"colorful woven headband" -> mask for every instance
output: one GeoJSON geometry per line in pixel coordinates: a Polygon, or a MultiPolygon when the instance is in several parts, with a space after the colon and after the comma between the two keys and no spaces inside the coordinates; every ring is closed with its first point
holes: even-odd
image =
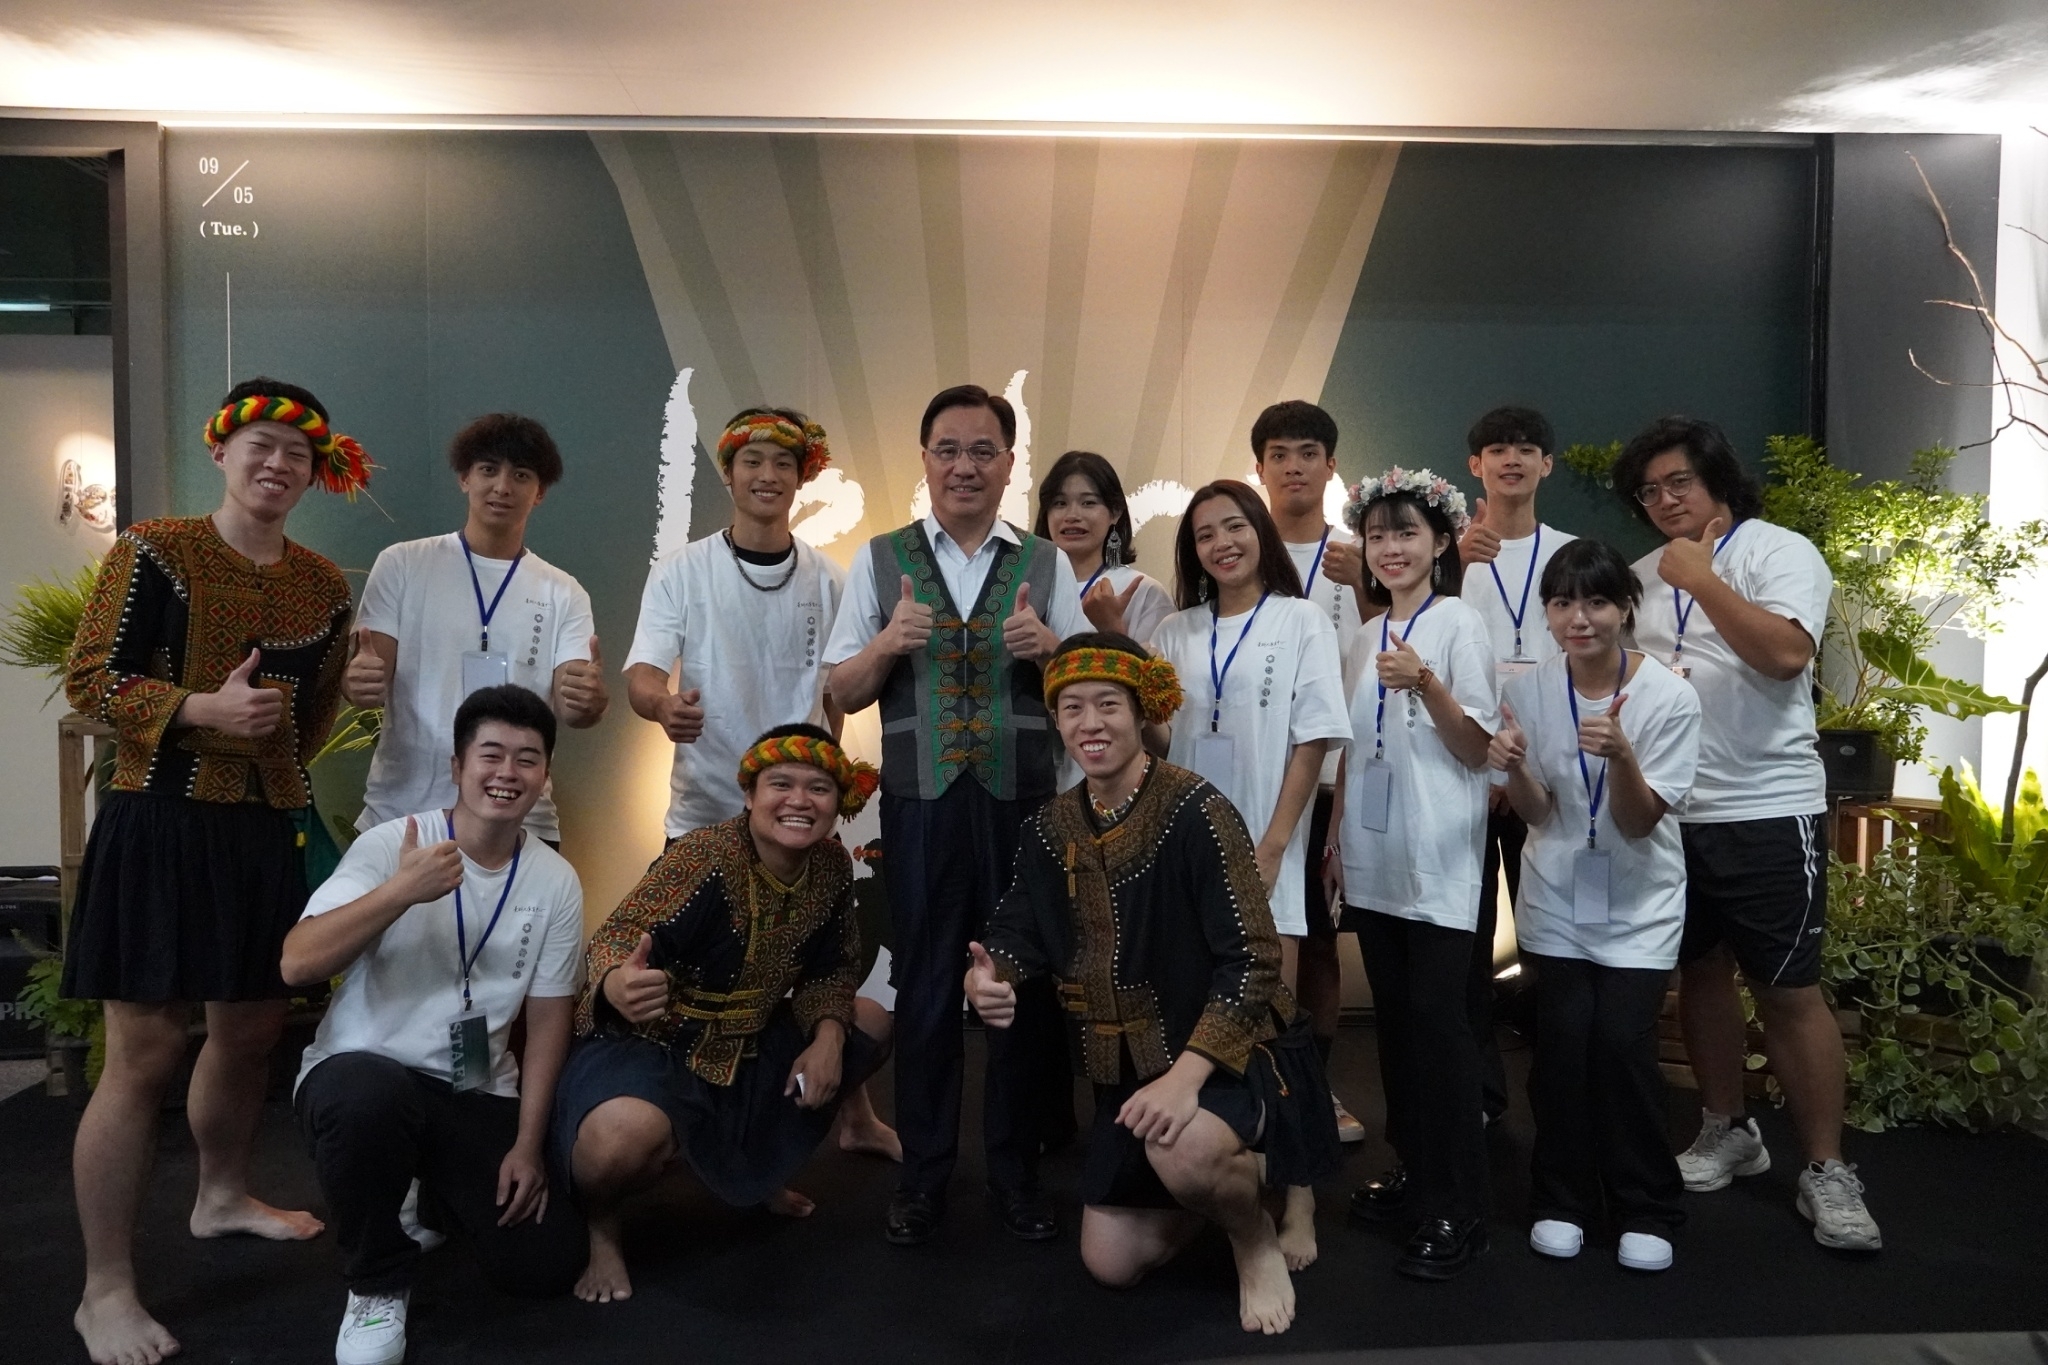
{"type": "Polygon", "coordinates": [[[297,428],[308,437],[314,454],[313,479],[327,491],[343,494],[351,500],[367,485],[373,465],[360,444],[351,437],[332,431],[323,416],[308,406],[283,396],[256,395],[225,405],[206,425],[204,438],[210,447],[223,443],[237,429],[258,421],[274,421],[297,428]]]}
{"type": "Polygon", "coordinates": [[[729,469],[732,459],[741,448],[750,443],[767,442],[797,454],[800,460],[800,482],[808,483],[824,470],[831,458],[825,430],[815,421],[805,420],[801,427],[787,418],[771,413],[756,412],[741,415],[728,424],[718,443],[716,454],[721,469],[729,469]]]}
{"type": "Polygon", "coordinates": [[[750,789],[754,779],[761,771],[780,764],[795,763],[815,767],[832,777],[840,788],[839,814],[850,819],[860,812],[879,785],[879,772],[872,764],[849,758],[837,744],[805,735],[791,735],[761,740],[742,756],[738,772],[740,786],[750,789]]]}
{"type": "Polygon", "coordinates": [[[1082,647],[1063,652],[1050,662],[1044,671],[1044,697],[1049,708],[1055,707],[1059,691],[1076,682],[1102,681],[1123,685],[1135,693],[1144,722],[1162,725],[1178,710],[1184,697],[1174,665],[1165,659],[1138,656],[1123,650],[1100,647],[1082,647]]]}

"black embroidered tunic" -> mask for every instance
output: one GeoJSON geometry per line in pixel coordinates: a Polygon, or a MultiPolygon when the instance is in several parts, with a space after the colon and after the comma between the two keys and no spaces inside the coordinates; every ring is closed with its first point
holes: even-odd
{"type": "Polygon", "coordinates": [[[1249,835],[1239,814],[1218,789],[1189,771],[1156,759],[1127,816],[1105,831],[1096,823],[1083,782],[1054,798],[1024,827],[1013,885],[997,909],[985,944],[1003,977],[1015,981],[1052,973],[1075,1031],[1079,1065],[1097,1085],[1117,1084],[1123,1044],[1141,1081],[1165,1073],[1181,1050],[1193,1049],[1232,1075],[1244,1075],[1255,1048],[1274,1039],[1294,1018],[1297,1007],[1279,980],[1280,947],[1249,835]]]}

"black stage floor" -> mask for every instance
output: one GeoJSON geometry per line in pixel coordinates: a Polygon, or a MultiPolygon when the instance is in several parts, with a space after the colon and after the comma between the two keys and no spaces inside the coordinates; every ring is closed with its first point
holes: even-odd
{"type": "MultiPolygon", "coordinates": [[[[795,1183],[820,1205],[805,1222],[724,1209],[679,1181],[661,1191],[628,1230],[637,1294],[624,1305],[513,1301],[488,1291],[457,1244],[429,1256],[411,1315],[414,1363],[708,1360],[743,1362],[1178,1362],[1259,1356],[1372,1362],[1384,1348],[1478,1348],[1497,1343],[1636,1342],[1631,1348],[1400,1353],[1384,1359],[1426,1365],[1561,1361],[2045,1361],[2039,1338],[1820,1344],[1818,1335],[2021,1333],[2048,1326],[2048,1143],[2023,1135],[1972,1137],[1928,1129],[1849,1137],[1888,1245],[1877,1258],[1851,1258],[1819,1248],[1792,1207],[1797,1162],[1782,1115],[1762,1118],[1778,1167],[1715,1195],[1694,1197],[1674,1270],[1645,1278],[1616,1267],[1609,1234],[1571,1263],[1539,1260],[1525,1246],[1527,1113],[1519,1103],[1494,1142],[1497,1202],[1493,1252],[1457,1282],[1426,1286],[1394,1276],[1389,1236],[1344,1223],[1343,1196],[1387,1158],[1376,1137],[1355,1150],[1341,1178],[1321,1190],[1321,1260],[1298,1277],[1298,1324],[1284,1338],[1249,1339],[1238,1329],[1228,1246],[1212,1233],[1146,1284],[1125,1293],[1097,1288],[1081,1269],[1073,1235],[1079,1212],[1068,1199],[1062,1240],[1025,1246],[1003,1236],[979,1200],[980,1160],[968,1133],[948,1222],[926,1248],[892,1249],[879,1234],[894,1167],[825,1150],[795,1183]],[[1809,1338],[1717,1349],[1720,1338],[1809,1338]]],[[[184,1231],[196,1166],[189,1134],[172,1114],[138,1244],[144,1295],[198,1362],[329,1362],[343,1296],[331,1238],[289,1247],[251,1241],[195,1242],[184,1231]]],[[[84,1361],[68,1325],[83,1275],[67,1159],[76,1110],[33,1091],[0,1105],[0,1362],[84,1361]]],[[[319,1196],[286,1107],[271,1105],[261,1143],[259,1193],[317,1211],[319,1196]]],[[[1376,1133],[1377,1087],[1370,1028],[1345,1029],[1334,1068],[1339,1088],[1376,1133]]],[[[1697,1120],[1690,1094],[1673,1093],[1673,1143],[1688,1141],[1697,1120]]],[[[1077,1163],[1070,1152],[1050,1163],[1048,1187],[1070,1192],[1077,1163]]],[[[970,1086],[978,1068],[979,1040],[970,1038],[970,1086]]],[[[1526,1054],[1509,1055],[1517,1086],[1526,1054]]]]}

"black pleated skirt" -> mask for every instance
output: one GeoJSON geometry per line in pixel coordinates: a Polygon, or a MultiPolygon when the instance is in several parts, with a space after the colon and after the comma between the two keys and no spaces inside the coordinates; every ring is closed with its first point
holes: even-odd
{"type": "Polygon", "coordinates": [[[113,792],[104,801],[91,830],[72,915],[62,989],[65,997],[151,1003],[283,999],[291,994],[279,974],[282,940],[303,913],[309,893],[293,815],[259,803],[222,804],[144,792],[113,792]]]}

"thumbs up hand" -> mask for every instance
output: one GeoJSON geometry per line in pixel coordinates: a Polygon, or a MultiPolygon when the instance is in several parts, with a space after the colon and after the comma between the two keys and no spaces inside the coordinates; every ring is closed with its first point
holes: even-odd
{"type": "Polygon", "coordinates": [[[602,657],[598,638],[594,633],[588,640],[589,659],[567,661],[556,670],[554,685],[554,700],[556,712],[565,723],[576,728],[584,728],[596,723],[608,708],[609,696],[603,673],[602,657]]]}
{"type": "Polygon", "coordinates": [[[659,705],[657,717],[670,741],[680,744],[695,743],[701,736],[704,726],[706,713],[701,701],[701,689],[694,688],[673,694],[667,694],[659,705]]]}
{"type": "Polygon", "coordinates": [[[905,573],[901,578],[901,595],[882,634],[885,649],[892,655],[904,656],[925,648],[933,629],[934,613],[931,606],[917,599],[913,579],[905,573]]]}
{"type": "Polygon", "coordinates": [[[1016,991],[1014,986],[999,979],[993,959],[981,943],[972,941],[969,945],[970,965],[965,978],[965,993],[968,1001],[986,1026],[1006,1029],[1014,1021],[1016,1006],[1016,991]]]}
{"type": "Polygon", "coordinates": [[[451,894],[462,881],[463,870],[460,851],[452,840],[444,840],[423,848],[420,843],[417,817],[408,817],[401,841],[398,866],[392,880],[408,906],[431,903],[451,894]]]}
{"type": "Polygon", "coordinates": [[[625,1021],[634,1024],[646,1023],[658,1018],[667,1010],[669,999],[669,979],[666,970],[650,965],[654,945],[650,934],[643,933],[631,954],[603,977],[602,990],[605,998],[625,1021]]]}
{"type": "Polygon", "coordinates": [[[1524,765],[1527,755],[1527,738],[1514,715],[1512,708],[1504,702],[1501,709],[1503,724],[1490,740],[1487,755],[1489,766],[1497,771],[1511,772],[1524,765]]]}
{"type": "Polygon", "coordinates": [[[1475,498],[1473,515],[1459,543],[1460,558],[1466,567],[1494,562],[1498,555],[1501,545],[1501,538],[1497,531],[1488,525],[1488,510],[1486,498],[1475,498]]]}
{"type": "Polygon", "coordinates": [[[1666,544],[1660,559],[1658,573],[1669,586],[1696,596],[1714,577],[1715,548],[1730,527],[1726,517],[1716,516],[1709,521],[1696,539],[1683,536],[1672,539],[1666,544]]]}
{"type": "Polygon", "coordinates": [[[1321,570],[1322,576],[1334,583],[1350,587],[1356,592],[1363,592],[1364,565],[1360,548],[1355,544],[1337,539],[1334,535],[1324,548],[1321,570]]]}
{"type": "Polygon", "coordinates": [[[276,731],[284,719],[285,700],[282,690],[253,681],[253,676],[260,662],[260,650],[253,648],[242,663],[235,668],[213,693],[189,696],[180,717],[187,723],[202,725],[236,737],[258,739],[267,737],[276,731]],[[191,704],[202,696],[205,702],[196,709],[191,704]]]}
{"type": "Polygon", "coordinates": [[[1407,690],[1420,687],[1428,670],[1424,660],[1401,635],[1392,635],[1392,648],[1376,653],[1375,660],[1379,681],[1390,690],[1407,690]]]}
{"type": "Polygon", "coordinates": [[[1589,755],[1615,760],[1631,761],[1633,757],[1632,748],[1621,726],[1620,715],[1628,694],[1624,693],[1617,696],[1607,714],[1583,716],[1580,722],[1578,737],[1580,749],[1589,755]]]}
{"type": "Polygon", "coordinates": [[[1145,580],[1134,576],[1128,586],[1121,592],[1116,593],[1106,575],[1097,579],[1081,601],[1083,612],[1097,631],[1128,634],[1128,615],[1133,599],[1145,580]]]}
{"type": "Polygon", "coordinates": [[[1024,661],[1034,662],[1050,656],[1059,647],[1060,640],[1042,620],[1030,603],[1030,587],[1028,582],[1019,585],[1010,617],[1003,624],[1004,646],[1013,658],[1024,661]]]}
{"type": "Polygon", "coordinates": [[[359,708],[371,709],[384,707],[388,703],[391,666],[374,642],[373,633],[367,628],[358,627],[352,634],[352,653],[344,673],[342,686],[345,699],[359,708]]]}

